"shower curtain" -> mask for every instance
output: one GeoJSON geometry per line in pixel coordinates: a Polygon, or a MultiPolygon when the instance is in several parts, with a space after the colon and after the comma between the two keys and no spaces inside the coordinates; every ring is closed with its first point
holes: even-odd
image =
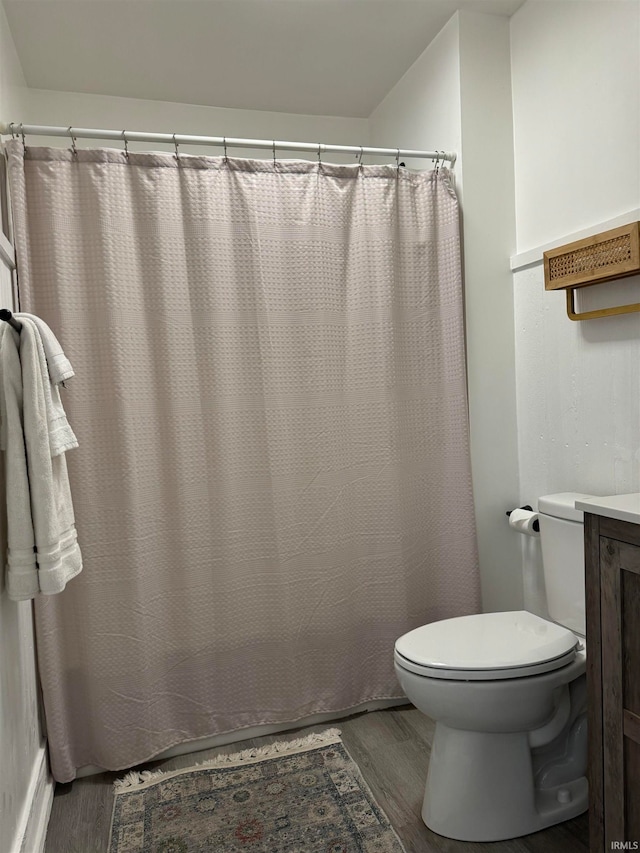
{"type": "Polygon", "coordinates": [[[180,742],[268,723],[292,724],[313,714],[341,712],[369,701],[402,696],[393,671],[394,639],[420,623],[479,611],[479,587],[471,488],[465,378],[458,206],[446,169],[416,174],[393,166],[343,166],[297,161],[269,161],[28,147],[15,139],[8,150],[22,309],[39,315],[53,327],[76,371],[63,400],[80,445],[67,459],[85,570],[59,596],[39,597],[35,606],[38,654],[53,772],[57,781],[71,781],[82,764],[117,769],[133,766],[180,742]]]}

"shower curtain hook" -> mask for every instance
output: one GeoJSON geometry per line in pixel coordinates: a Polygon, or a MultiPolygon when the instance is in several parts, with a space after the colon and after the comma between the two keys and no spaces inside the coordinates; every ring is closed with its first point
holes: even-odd
{"type": "Polygon", "coordinates": [[[174,154],[178,167],[181,164],[179,152],[179,148],[178,144],[176,140],[176,135],[174,132],[172,135],[175,149],[175,156],[174,154]]]}
{"type": "Polygon", "coordinates": [[[124,129],[122,132],[122,136],[124,143],[124,150],[125,156],[127,161],[129,161],[129,157],[128,142],[126,138],[126,132],[124,129]]]}
{"type": "Polygon", "coordinates": [[[400,150],[398,147],[396,157],[396,161],[397,175],[399,175],[400,169],[400,150]]]}
{"type": "Polygon", "coordinates": [[[321,143],[319,143],[318,146],[317,156],[318,160],[318,165],[322,165],[321,156],[321,143]]]}
{"type": "Polygon", "coordinates": [[[435,160],[434,169],[437,175],[438,171],[439,157],[440,153],[437,149],[436,151],[436,156],[435,160]]]}
{"type": "Polygon", "coordinates": [[[224,156],[223,160],[225,164],[228,164],[227,147],[226,137],[223,137],[223,142],[224,156]]]}
{"type": "Polygon", "coordinates": [[[274,139],[272,143],[273,157],[273,163],[275,169],[277,165],[276,158],[276,143],[274,139]]]}
{"type": "Polygon", "coordinates": [[[75,157],[78,155],[75,136],[73,134],[71,125],[68,128],[68,132],[71,138],[71,148],[72,156],[75,157]]]}
{"type": "Polygon", "coordinates": [[[358,163],[360,168],[364,167],[363,166],[362,160],[363,156],[363,148],[364,147],[360,146],[360,152],[358,158],[358,163]]]}
{"type": "Polygon", "coordinates": [[[24,129],[23,123],[21,123],[20,126],[20,130],[22,141],[23,147],[23,151],[26,152],[26,143],[24,129]]]}
{"type": "Polygon", "coordinates": [[[16,139],[16,135],[14,131],[14,124],[12,121],[9,125],[9,127],[11,134],[12,139],[16,139]]]}

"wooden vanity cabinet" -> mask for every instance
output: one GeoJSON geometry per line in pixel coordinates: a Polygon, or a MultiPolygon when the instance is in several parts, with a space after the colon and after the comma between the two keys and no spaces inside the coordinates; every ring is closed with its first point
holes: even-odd
{"type": "Polygon", "coordinates": [[[590,852],[597,853],[619,849],[640,849],[640,525],[585,512],[585,539],[587,631],[587,671],[590,804],[589,802],[590,852]]]}

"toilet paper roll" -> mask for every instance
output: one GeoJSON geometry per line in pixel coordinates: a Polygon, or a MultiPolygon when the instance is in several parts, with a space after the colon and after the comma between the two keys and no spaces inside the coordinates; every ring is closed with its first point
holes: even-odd
{"type": "Polygon", "coordinates": [[[532,527],[539,517],[538,513],[518,508],[513,510],[509,516],[509,524],[511,528],[526,535],[537,537],[541,534],[532,527]]]}

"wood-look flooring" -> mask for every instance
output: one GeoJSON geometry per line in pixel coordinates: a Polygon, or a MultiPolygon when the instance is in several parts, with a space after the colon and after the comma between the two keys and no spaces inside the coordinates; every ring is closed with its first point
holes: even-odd
{"type": "MultiPolygon", "coordinates": [[[[420,813],[434,723],[410,705],[396,708],[360,714],[338,721],[335,725],[341,730],[343,742],[402,841],[408,853],[546,853],[588,853],[588,818],[586,814],[537,833],[505,842],[473,843],[454,841],[435,834],[423,824],[420,813]]],[[[57,786],[44,853],[106,853],[113,800],[112,782],[124,773],[105,773],[57,786]]],[[[332,726],[325,724],[233,744],[228,746],[171,758],[145,765],[149,769],[176,769],[190,766],[221,753],[230,753],[280,740],[294,739],[312,731],[320,731],[332,726]]]]}

